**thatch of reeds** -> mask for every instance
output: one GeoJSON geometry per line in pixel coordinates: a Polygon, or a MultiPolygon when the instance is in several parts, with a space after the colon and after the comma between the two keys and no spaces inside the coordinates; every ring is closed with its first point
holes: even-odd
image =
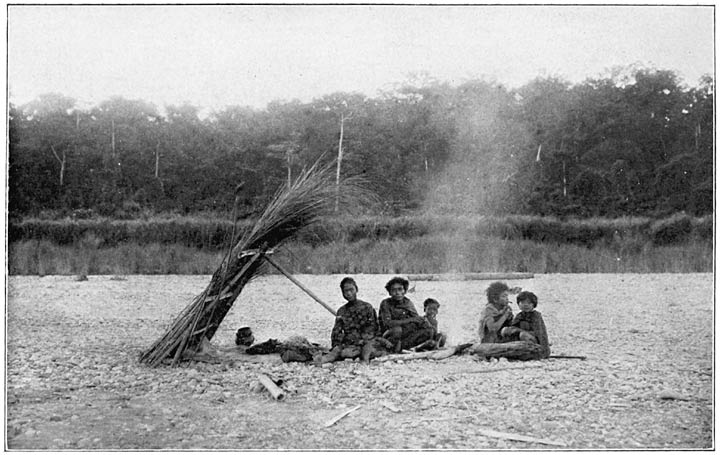
{"type": "Polygon", "coordinates": [[[183,354],[196,352],[205,340],[211,340],[220,324],[246,284],[265,270],[265,262],[262,257],[297,235],[300,230],[317,222],[321,216],[328,214],[334,209],[336,196],[341,198],[341,206],[354,207],[369,197],[362,188],[361,181],[355,178],[344,178],[339,188],[335,185],[335,177],[332,165],[321,166],[316,164],[299,176],[292,185],[279,190],[255,224],[249,227],[232,245],[222,263],[213,275],[211,281],[204,291],[180,313],[165,334],[146,351],[141,354],[140,361],[154,366],[171,357],[176,365],[183,354]]]}

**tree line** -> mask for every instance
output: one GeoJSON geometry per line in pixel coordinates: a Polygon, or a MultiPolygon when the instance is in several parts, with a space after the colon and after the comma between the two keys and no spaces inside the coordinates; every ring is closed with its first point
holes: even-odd
{"type": "Polygon", "coordinates": [[[9,105],[9,216],[28,216],[51,210],[122,217],[143,210],[184,214],[232,211],[238,185],[239,216],[249,217],[261,210],[276,190],[314,162],[338,160],[338,175],[362,175],[378,198],[374,213],[393,214],[426,211],[435,213],[518,214],[566,216],[662,216],[682,210],[698,215],[713,211],[713,78],[706,76],[690,88],[671,70],[627,67],[574,85],[558,77],[540,77],[513,91],[491,80],[474,79],[455,86],[426,76],[415,78],[373,98],[356,93],[333,93],[305,103],[296,100],[270,102],[263,110],[232,105],[202,116],[200,108],[187,104],[160,108],[148,102],[115,97],[89,107],[81,107],[75,99],[59,94],[45,94],[24,105],[9,105]]]}

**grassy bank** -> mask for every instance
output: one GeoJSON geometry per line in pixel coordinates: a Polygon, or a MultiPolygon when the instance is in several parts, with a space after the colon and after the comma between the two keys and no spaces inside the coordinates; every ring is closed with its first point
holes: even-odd
{"type": "MultiPolygon", "coordinates": [[[[577,219],[561,220],[549,217],[517,216],[496,217],[474,216],[457,217],[430,215],[419,215],[390,218],[384,217],[326,218],[300,232],[298,241],[314,246],[353,242],[408,240],[439,235],[461,236],[475,239],[494,238],[508,240],[530,240],[543,243],[580,245],[585,247],[612,246],[618,243],[643,245],[649,241],[656,246],[680,244],[695,240],[713,240],[713,220],[711,216],[696,218],[681,213],[668,218],[657,220],[647,218],[577,219]]],[[[161,244],[220,250],[228,243],[233,223],[223,219],[183,217],[159,218],[130,220],[94,219],[61,219],[57,220],[31,219],[10,221],[8,228],[8,238],[11,243],[29,240],[43,240],[60,245],[73,245],[79,242],[97,243],[99,247],[113,247],[129,243],[144,245],[161,244]]],[[[252,220],[241,220],[238,225],[239,230],[252,225],[252,220]]]]}
{"type": "MultiPolygon", "coordinates": [[[[681,244],[655,246],[652,242],[617,241],[588,248],[577,244],[546,243],[528,240],[513,240],[453,234],[440,235],[426,235],[409,239],[373,240],[366,239],[353,242],[335,241],[314,245],[303,242],[294,242],[276,254],[276,259],[294,273],[430,273],[453,272],[500,272],[511,271],[541,273],[672,273],[711,272],[713,268],[713,251],[711,242],[700,240],[689,240],[681,244]]],[[[222,251],[171,244],[129,242],[110,247],[102,246],[97,239],[87,239],[68,245],[60,245],[44,240],[15,241],[9,244],[9,273],[23,275],[82,274],[212,274],[221,262],[222,251]]]]}

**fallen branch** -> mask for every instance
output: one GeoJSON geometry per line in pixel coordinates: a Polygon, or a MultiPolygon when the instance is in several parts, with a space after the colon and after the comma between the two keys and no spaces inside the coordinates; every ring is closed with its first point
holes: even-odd
{"type": "Polygon", "coordinates": [[[478,280],[509,280],[530,279],[534,278],[534,273],[508,272],[505,273],[470,273],[448,274],[412,274],[407,276],[408,280],[413,281],[455,281],[478,280]]]}
{"type": "Polygon", "coordinates": [[[406,424],[421,422],[434,422],[447,421],[467,419],[475,419],[475,416],[471,415],[458,415],[460,416],[442,417],[428,417],[412,418],[414,419],[404,421],[405,425],[406,424]]]}
{"type": "Polygon", "coordinates": [[[391,403],[387,401],[384,401],[380,404],[384,407],[395,413],[400,412],[400,410],[391,403]]]}
{"type": "Polygon", "coordinates": [[[419,352],[414,352],[406,354],[393,354],[387,355],[373,359],[373,361],[382,362],[397,360],[413,360],[420,359],[443,360],[457,354],[464,349],[468,345],[459,345],[439,350],[419,352]]]}
{"type": "Polygon", "coordinates": [[[481,357],[504,357],[509,359],[528,360],[537,360],[547,356],[547,354],[540,345],[525,341],[516,341],[504,343],[479,343],[473,344],[468,351],[481,357]]]}
{"type": "Polygon", "coordinates": [[[346,416],[360,408],[363,405],[358,405],[346,411],[327,421],[323,426],[326,428],[331,426],[346,416]]]}
{"type": "Polygon", "coordinates": [[[497,431],[488,429],[481,428],[477,428],[477,431],[481,434],[489,437],[503,439],[519,441],[521,442],[538,443],[546,445],[559,446],[563,447],[567,445],[562,442],[545,439],[510,433],[502,432],[497,431]]]}
{"type": "Polygon", "coordinates": [[[564,359],[574,359],[585,360],[588,358],[585,356],[580,356],[562,355],[551,355],[547,358],[564,359]]]}
{"type": "Polygon", "coordinates": [[[276,385],[274,381],[264,374],[258,373],[257,375],[259,380],[262,385],[272,396],[275,400],[282,401],[285,397],[285,393],[281,388],[276,385]]]}
{"type": "Polygon", "coordinates": [[[524,366],[509,367],[497,368],[477,370],[468,370],[450,373],[453,374],[473,374],[490,373],[509,370],[536,368],[544,367],[546,365],[522,365],[524,366]]]}

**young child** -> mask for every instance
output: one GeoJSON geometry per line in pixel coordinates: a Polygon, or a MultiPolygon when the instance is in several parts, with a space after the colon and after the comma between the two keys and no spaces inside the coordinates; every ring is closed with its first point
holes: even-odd
{"type": "Polygon", "coordinates": [[[438,331],[438,324],[437,317],[440,305],[438,301],[432,298],[429,298],[424,301],[423,305],[425,313],[424,316],[426,326],[432,329],[433,334],[431,339],[421,344],[414,349],[417,351],[424,351],[444,347],[447,338],[445,334],[438,331]]]}
{"type": "Polygon", "coordinates": [[[501,282],[492,282],[486,290],[487,303],[481,314],[479,328],[479,335],[482,343],[500,343],[506,341],[502,335],[501,330],[506,327],[510,326],[513,316],[508,300],[509,293],[514,290],[508,287],[507,283],[501,282]]]}
{"type": "Polygon", "coordinates": [[[501,331],[501,335],[505,338],[512,340],[527,341],[540,345],[543,349],[543,358],[547,358],[550,354],[549,342],[544,322],[541,313],[535,310],[537,306],[538,302],[537,296],[532,292],[524,291],[517,295],[516,300],[520,309],[520,313],[514,317],[509,327],[504,327],[501,331]]]}

